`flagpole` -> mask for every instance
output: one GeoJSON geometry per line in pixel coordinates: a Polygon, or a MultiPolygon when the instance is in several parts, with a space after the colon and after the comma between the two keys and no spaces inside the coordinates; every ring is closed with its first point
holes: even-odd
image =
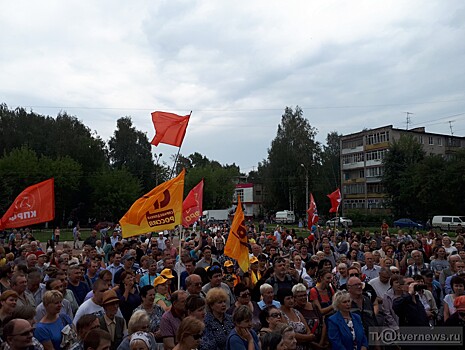
{"type": "MultiPolygon", "coordinates": [[[[176,155],[174,163],[169,177],[170,178],[172,177],[176,167],[176,164],[178,159],[179,153],[180,155],[180,150],[182,146],[182,144],[181,144],[178,149],[178,151],[176,155]]],[[[192,110],[189,115],[189,117],[191,116],[192,112],[192,110]]]]}
{"type": "Polygon", "coordinates": [[[179,242],[179,250],[178,254],[179,258],[179,266],[180,268],[178,272],[178,290],[180,290],[181,275],[182,253],[182,235],[183,227],[184,226],[180,225],[179,242]]]}

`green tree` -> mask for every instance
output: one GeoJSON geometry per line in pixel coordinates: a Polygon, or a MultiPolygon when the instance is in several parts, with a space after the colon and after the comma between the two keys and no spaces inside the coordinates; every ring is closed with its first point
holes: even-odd
{"type": "Polygon", "coordinates": [[[287,209],[298,209],[304,213],[306,204],[305,193],[305,188],[306,168],[309,173],[309,188],[313,188],[313,183],[316,174],[315,163],[318,158],[318,154],[321,152],[319,143],[315,141],[316,129],[310,125],[309,121],[303,117],[303,111],[297,106],[294,111],[291,107],[286,107],[283,115],[276,136],[268,150],[268,155],[267,159],[260,163],[258,171],[264,180],[268,195],[266,206],[272,210],[287,209]],[[302,163],[305,167],[305,169],[301,166],[302,163]]]}
{"type": "Polygon", "coordinates": [[[155,166],[151,151],[151,145],[148,140],[146,134],[135,129],[133,125],[130,117],[124,117],[117,120],[117,128],[108,143],[110,160],[113,167],[120,170],[124,167],[132,174],[141,181],[142,187],[145,192],[150,191],[155,185],[155,166]]]}
{"type": "Polygon", "coordinates": [[[92,203],[92,209],[91,214],[100,220],[105,220],[117,222],[137,199],[142,195],[142,189],[139,180],[126,169],[106,169],[93,176],[90,182],[92,193],[91,197],[92,203]]]}
{"type": "Polygon", "coordinates": [[[408,217],[417,214],[416,206],[419,204],[415,202],[416,188],[414,178],[417,163],[422,162],[425,157],[425,154],[420,143],[410,135],[403,135],[397,140],[392,143],[383,161],[384,165],[383,185],[387,194],[387,203],[392,209],[394,214],[398,217],[404,216],[408,217]]]}

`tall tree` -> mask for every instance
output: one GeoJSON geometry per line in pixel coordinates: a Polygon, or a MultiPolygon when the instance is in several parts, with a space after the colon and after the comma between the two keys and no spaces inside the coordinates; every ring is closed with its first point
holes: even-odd
{"type": "Polygon", "coordinates": [[[117,222],[137,199],[142,195],[140,181],[126,169],[124,167],[121,169],[109,169],[103,170],[94,176],[91,180],[92,196],[92,215],[99,220],[105,220],[117,222]]]}
{"type": "Polygon", "coordinates": [[[132,121],[130,117],[124,117],[117,120],[117,128],[108,143],[110,159],[112,166],[117,169],[121,169],[125,168],[132,174],[141,181],[143,190],[147,192],[155,186],[155,167],[151,151],[151,145],[148,140],[146,134],[138,130],[132,125],[132,121]]]}
{"type": "Polygon", "coordinates": [[[389,148],[389,150],[383,160],[384,166],[383,184],[387,195],[387,203],[392,209],[396,216],[413,216],[416,212],[415,206],[419,205],[413,199],[416,193],[414,180],[415,166],[424,159],[425,154],[420,143],[410,135],[402,135],[398,140],[393,142],[389,148]]]}
{"type": "Polygon", "coordinates": [[[277,134],[268,151],[268,156],[266,160],[259,164],[259,173],[263,174],[268,194],[267,201],[267,205],[271,210],[288,209],[295,209],[304,212],[306,200],[305,197],[305,187],[306,171],[308,171],[309,187],[312,188],[312,184],[314,180],[314,168],[316,156],[320,151],[320,145],[315,139],[317,130],[311,126],[308,120],[303,117],[303,112],[301,108],[297,106],[294,111],[291,107],[286,107],[278,128],[277,134]]]}

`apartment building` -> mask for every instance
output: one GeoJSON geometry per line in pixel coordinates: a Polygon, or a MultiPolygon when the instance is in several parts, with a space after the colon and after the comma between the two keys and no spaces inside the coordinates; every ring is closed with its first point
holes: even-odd
{"type": "Polygon", "coordinates": [[[411,135],[417,139],[427,154],[433,155],[437,154],[449,158],[457,148],[465,148],[465,137],[438,134],[426,132],[424,127],[416,128],[410,130],[396,129],[389,125],[342,136],[341,141],[340,153],[341,163],[341,177],[342,207],[343,211],[347,209],[357,209],[369,211],[380,211],[384,209],[384,190],[382,184],[382,178],[384,170],[382,162],[390,144],[404,135],[411,135]]]}

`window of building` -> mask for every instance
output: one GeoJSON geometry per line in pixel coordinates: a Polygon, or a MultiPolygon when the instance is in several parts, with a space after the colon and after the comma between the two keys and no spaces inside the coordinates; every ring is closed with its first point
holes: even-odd
{"type": "Polygon", "coordinates": [[[368,134],[366,137],[366,144],[369,145],[386,142],[389,142],[389,131],[382,131],[384,132],[379,132],[371,134],[368,134]]]}
{"type": "Polygon", "coordinates": [[[437,144],[440,146],[444,145],[443,144],[442,138],[440,137],[438,137],[437,140],[437,144]]]}
{"type": "Polygon", "coordinates": [[[239,196],[242,203],[243,201],[244,203],[244,190],[242,189],[236,189],[236,202],[239,196]]]}
{"type": "Polygon", "coordinates": [[[363,168],[362,170],[359,171],[359,178],[364,178],[365,177],[363,168]]]}
{"type": "Polygon", "coordinates": [[[419,143],[422,144],[424,143],[423,138],[423,137],[421,134],[419,137],[419,143]]]}
{"type": "Polygon", "coordinates": [[[366,177],[368,178],[373,177],[379,177],[383,175],[384,169],[383,167],[374,167],[370,168],[367,168],[367,173],[366,177]]]}
{"type": "Polygon", "coordinates": [[[256,190],[255,193],[258,197],[259,196],[262,194],[262,191],[260,190],[256,190]]]}
{"type": "Polygon", "coordinates": [[[358,147],[363,146],[363,138],[356,138],[358,139],[344,140],[342,143],[342,149],[352,149],[358,147]]]}
{"type": "Polygon", "coordinates": [[[429,145],[434,145],[434,138],[432,137],[428,137],[428,141],[429,145]]]}

